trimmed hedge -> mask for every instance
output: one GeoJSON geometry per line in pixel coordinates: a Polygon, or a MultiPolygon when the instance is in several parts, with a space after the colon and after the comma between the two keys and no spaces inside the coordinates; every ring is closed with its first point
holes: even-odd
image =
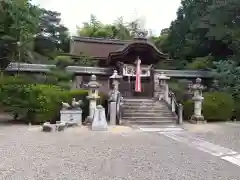
{"type": "MultiPolygon", "coordinates": [[[[204,118],[208,121],[226,121],[231,119],[233,114],[234,105],[234,101],[232,96],[228,94],[220,92],[207,92],[203,94],[204,98],[203,105],[203,112],[204,118]]],[[[184,111],[183,115],[185,120],[186,120],[190,119],[193,114],[194,106],[193,101],[191,100],[189,100],[184,103],[184,111]]]]}
{"type": "MultiPolygon", "coordinates": [[[[22,121],[30,122],[36,124],[43,123],[47,121],[56,122],[60,117],[60,110],[63,102],[71,103],[73,96],[77,100],[82,100],[82,104],[81,107],[83,111],[83,121],[89,113],[89,102],[86,98],[88,91],[86,90],[73,90],[71,91],[65,90],[58,86],[54,85],[32,84],[28,83],[24,78],[17,76],[7,76],[1,77],[0,92],[0,105],[4,110],[20,117],[22,121]]],[[[101,95],[100,102],[103,106],[106,101],[106,97],[101,95]]]]}

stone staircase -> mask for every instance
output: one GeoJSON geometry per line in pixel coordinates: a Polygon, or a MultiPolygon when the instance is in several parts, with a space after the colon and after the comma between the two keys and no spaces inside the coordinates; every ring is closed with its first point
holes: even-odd
{"type": "Polygon", "coordinates": [[[159,125],[172,124],[176,124],[177,116],[172,113],[170,109],[165,102],[161,101],[157,101],[152,99],[124,99],[123,102],[123,109],[122,120],[124,124],[133,125],[159,125]]]}

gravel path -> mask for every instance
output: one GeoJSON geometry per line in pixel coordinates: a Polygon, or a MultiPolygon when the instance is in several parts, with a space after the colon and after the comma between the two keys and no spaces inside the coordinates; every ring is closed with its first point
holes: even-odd
{"type": "Polygon", "coordinates": [[[240,175],[239,167],[233,165],[218,158],[186,146],[156,133],[149,133],[133,131],[128,131],[124,133],[116,131],[112,132],[94,132],[79,128],[57,133],[45,133],[41,132],[36,128],[29,129],[25,126],[0,126],[0,152],[1,156],[0,161],[0,179],[9,180],[106,180],[121,180],[119,179],[134,180],[231,180],[239,179],[240,175]]]}
{"type": "Polygon", "coordinates": [[[216,123],[201,125],[189,125],[191,124],[185,125],[186,129],[191,132],[195,134],[195,136],[206,140],[207,141],[218,144],[222,146],[230,148],[240,153],[240,123],[235,123],[232,122],[228,123],[216,123]]]}

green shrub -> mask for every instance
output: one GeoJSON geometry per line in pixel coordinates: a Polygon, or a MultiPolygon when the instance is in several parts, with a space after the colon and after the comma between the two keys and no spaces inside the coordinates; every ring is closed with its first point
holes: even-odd
{"type": "Polygon", "coordinates": [[[85,116],[88,112],[88,105],[86,99],[87,91],[85,90],[69,91],[65,90],[58,86],[54,85],[30,84],[25,79],[20,76],[5,76],[1,78],[0,91],[0,104],[4,109],[4,110],[16,115],[17,114],[21,119],[25,121],[29,121],[33,123],[42,123],[48,121],[55,121],[59,119],[59,112],[61,108],[63,101],[70,103],[73,97],[79,100],[79,99],[83,100],[83,113],[85,116]]]}
{"type": "MultiPolygon", "coordinates": [[[[230,120],[233,114],[234,104],[234,102],[232,96],[228,94],[220,92],[207,92],[202,95],[204,96],[203,107],[202,107],[204,118],[208,121],[225,121],[230,120]]],[[[190,119],[190,118],[193,113],[193,111],[194,105],[192,100],[191,100],[184,102],[184,118],[186,119],[190,119]]]]}
{"type": "MultiPolygon", "coordinates": [[[[19,115],[20,119],[27,122],[38,123],[42,123],[48,121],[54,122],[60,119],[60,113],[62,102],[66,102],[71,103],[73,97],[77,100],[82,100],[82,104],[81,106],[83,113],[83,120],[88,116],[89,112],[89,100],[86,98],[88,94],[88,90],[66,90],[59,86],[53,85],[33,84],[29,83],[26,79],[20,76],[7,76],[1,77],[0,92],[0,107],[9,112],[15,115],[19,115]]],[[[107,110],[106,106],[107,98],[104,94],[100,94],[100,98],[98,103],[102,104],[107,110]]]]}
{"type": "Polygon", "coordinates": [[[183,116],[184,120],[190,120],[192,115],[193,115],[194,109],[194,104],[192,100],[188,100],[184,102],[183,105],[183,116]]]}
{"type": "Polygon", "coordinates": [[[206,119],[210,121],[213,120],[223,121],[230,120],[233,114],[234,105],[234,101],[232,96],[226,93],[218,92],[214,92],[212,93],[205,93],[204,95],[203,110],[204,117],[206,117],[206,119]]]}

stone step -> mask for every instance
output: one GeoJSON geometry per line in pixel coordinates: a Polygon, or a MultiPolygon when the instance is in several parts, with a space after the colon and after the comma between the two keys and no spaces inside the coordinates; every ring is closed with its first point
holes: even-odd
{"type": "Polygon", "coordinates": [[[123,104],[122,107],[130,108],[128,107],[137,108],[139,107],[144,108],[152,107],[161,108],[169,108],[165,105],[159,104],[158,105],[152,104],[123,104]]]}
{"type": "Polygon", "coordinates": [[[123,111],[132,112],[169,112],[169,109],[165,108],[153,107],[123,107],[123,111]]]}
{"type": "Polygon", "coordinates": [[[123,104],[123,107],[150,107],[148,106],[155,107],[168,107],[166,105],[162,104],[123,104]]]}
{"type": "Polygon", "coordinates": [[[144,112],[142,111],[147,112],[153,112],[151,113],[156,112],[170,112],[170,109],[166,107],[153,107],[147,106],[149,107],[123,107],[122,109],[127,111],[130,112],[134,112],[132,111],[137,112],[144,112]]]}
{"type": "Polygon", "coordinates": [[[164,120],[158,121],[156,120],[152,121],[154,120],[148,121],[150,120],[140,121],[128,121],[127,119],[123,119],[123,123],[131,125],[143,125],[147,126],[156,125],[154,126],[159,125],[165,125],[174,124],[177,122],[174,120],[164,120]]]}
{"type": "Polygon", "coordinates": [[[128,99],[124,98],[123,101],[124,102],[156,102],[156,100],[152,99],[130,99],[132,98],[128,99]]]}
{"type": "Polygon", "coordinates": [[[159,121],[166,120],[170,120],[177,119],[173,116],[169,117],[160,116],[150,117],[145,116],[137,117],[139,116],[124,117],[124,116],[121,118],[126,119],[129,121],[145,121],[145,120],[149,121],[153,121],[157,120],[159,121]]]}
{"type": "Polygon", "coordinates": [[[126,117],[150,117],[148,118],[153,117],[174,117],[172,113],[170,112],[159,112],[155,113],[149,112],[138,112],[140,113],[132,112],[127,112],[123,111],[123,115],[121,116],[126,117]]]}

